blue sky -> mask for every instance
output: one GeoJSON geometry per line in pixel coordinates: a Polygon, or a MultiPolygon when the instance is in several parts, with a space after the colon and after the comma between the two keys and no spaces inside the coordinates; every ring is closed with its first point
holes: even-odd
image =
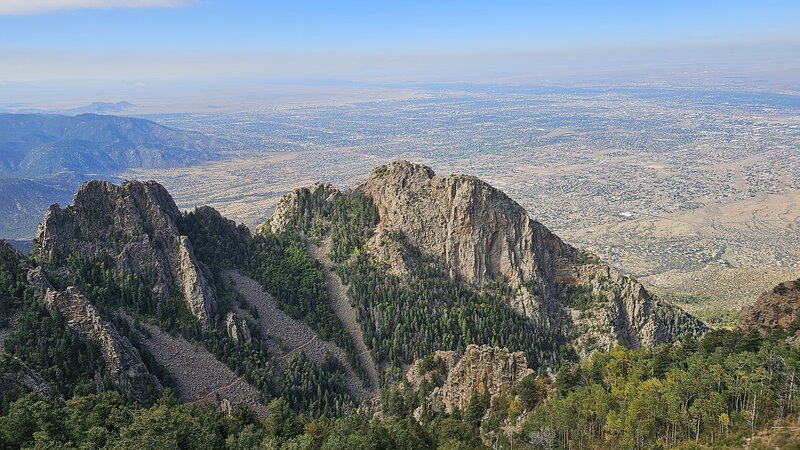
{"type": "Polygon", "coordinates": [[[791,60],[800,44],[800,1],[562,1],[544,2],[522,1],[344,1],[126,0],[3,0],[0,4],[0,57],[7,62],[0,66],[0,80],[96,77],[106,73],[108,77],[119,77],[127,71],[137,78],[158,72],[168,77],[190,76],[224,76],[227,65],[231,76],[316,76],[351,77],[364,71],[378,73],[390,72],[421,73],[424,65],[451,61],[468,71],[464,61],[473,58],[482,65],[511,63],[520,58],[561,58],[570,54],[629,59],[646,58],[664,51],[678,60],[682,54],[691,55],[691,61],[703,60],[703,55],[718,56],[720,47],[739,58],[741,64],[759,64],[758,55],[768,54],[791,60]],[[408,61],[417,65],[416,72],[403,72],[408,61]],[[753,61],[745,60],[742,52],[752,52],[753,61]],[[113,4],[126,7],[103,7],[113,4]]]}

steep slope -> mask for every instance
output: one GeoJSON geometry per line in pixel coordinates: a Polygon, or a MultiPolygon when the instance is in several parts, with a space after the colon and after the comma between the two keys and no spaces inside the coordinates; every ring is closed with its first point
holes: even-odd
{"type": "Polygon", "coordinates": [[[232,405],[245,404],[262,417],[266,416],[266,408],[260,400],[262,396],[255,387],[249,384],[206,350],[195,345],[178,336],[171,336],[154,325],[142,325],[149,335],[140,338],[149,351],[160,361],[162,361],[167,371],[174,377],[181,401],[188,403],[212,403],[217,401],[226,400],[232,405]]]}
{"type": "MultiPolygon", "coordinates": [[[[104,357],[120,346],[110,344],[112,331],[100,326],[111,321],[139,350],[146,366],[167,385],[176,379],[181,398],[187,401],[210,401],[219,396],[230,404],[245,403],[263,412],[263,402],[283,396],[293,407],[313,415],[341,413],[354,405],[354,399],[368,398],[359,378],[349,365],[351,356],[332,342],[320,340],[303,322],[291,324],[310,333],[315,342],[288,355],[271,347],[273,329],[262,330],[258,323],[257,307],[252,307],[224,272],[231,269],[249,272],[260,263],[257,244],[247,228],[224,218],[212,208],[202,207],[182,214],[164,188],[155,182],[129,181],[120,186],[102,181],[90,181],[79,188],[72,205],[62,208],[54,204],[45,214],[34,243],[32,257],[57,289],[40,288],[39,296],[83,338],[97,343],[104,352],[91,359],[120,372],[126,372],[126,361],[104,357]],[[175,353],[188,346],[205,347],[199,354],[176,358],[175,353]],[[204,363],[210,371],[206,374],[186,374],[201,369],[204,363]],[[136,318],[134,322],[125,322],[124,317],[136,318]],[[174,349],[165,353],[161,347],[174,349]],[[335,358],[327,358],[328,350],[335,358]],[[312,356],[311,347],[318,349],[312,356]]],[[[283,264],[283,255],[276,255],[276,259],[264,263],[277,281],[293,275],[290,267],[283,264]]],[[[324,281],[320,271],[314,293],[324,292],[324,281]]],[[[304,293],[308,286],[287,286],[293,293],[304,293]]],[[[294,298],[283,298],[286,309],[293,306],[294,298]]],[[[296,331],[291,326],[286,335],[296,331]]]]}
{"type": "Polygon", "coordinates": [[[325,273],[325,280],[328,291],[328,299],[336,315],[345,327],[353,342],[359,359],[365,370],[371,387],[375,390],[380,384],[378,370],[365,342],[363,333],[358,322],[357,310],[350,303],[340,277],[334,272],[333,264],[329,257],[330,239],[326,239],[320,248],[309,244],[309,252],[314,259],[319,262],[325,273]]]}
{"type": "Polygon", "coordinates": [[[257,310],[262,333],[269,338],[273,352],[284,358],[292,354],[301,352],[313,362],[318,365],[323,365],[328,355],[333,356],[345,369],[347,389],[357,400],[365,400],[373,397],[376,393],[375,389],[368,389],[364,387],[361,381],[351,368],[345,351],[332,342],[323,340],[318,337],[317,333],[301,320],[293,319],[279,309],[275,303],[262,289],[257,282],[236,272],[229,272],[237,290],[244,296],[246,302],[257,310]]]}
{"type": "Polygon", "coordinates": [[[69,327],[77,332],[82,339],[99,343],[102,356],[106,364],[106,369],[109,373],[115,386],[123,392],[130,392],[133,398],[139,402],[158,397],[163,388],[158,380],[148,372],[138,352],[125,337],[121,336],[114,326],[102,319],[99,312],[76,288],[71,286],[62,292],[52,288],[41,269],[37,268],[28,271],[28,278],[49,311],[63,315],[69,327]]]}
{"type": "Polygon", "coordinates": [[[617,273],[592,255],[566,244],[543,225],[531,219],[523,208],[500,191],[474,177],[459,175],[440,177],[426,166],[400,161],[376,168],[353,193],[344,194],[325,184],[298,190],[283,198],[265,226],[274,231],[298,228],[312,234],[317,230],[329,228],[338,220],[349,220],[330,212],[343,196],[366,195],[377,210],[378,221],[365,247],[372,256],[389,267],[391,273],[404,278],[432,266],[443,267],[452,279],[478,290],[498,283],[508,285],[512,293],[503,296],[512,308],[538,325],[565,335],[571,339],[580,353],[609,348],[619,342],[631,347],[650,346],[672,341],[687,333],[701,334],[706,331],[705,325],[679,309],[653,297],[635,280],[617,273]],[[319,216],[326,216],[328,224],[320,225],[319,216]]]}
{"type": "Polygon", "coordinates": [[[792,281],[781,283],[771,291],[762,293],[754,303],[746,306],[741,309],[738,316],[738,327],[745,331],[765,334],[778,330],[785,330],[791,333],[798,331],[796,335],[789,337],[790,342],[797,347],[800,343],[800,333],[797,329],[800,324],[800,279],[792,281]]]}
{"type": "Polygon", "coordinates": [[[153,293],[158,299],[168,301],[175,292],[183,300],[190,311],[202,324],[211,325],[215,320],[217,300],[213,289],[197,260],[188,237],[179,234],[177,223],[180,213],[168,192],[158,183],[131,181],[119,186],[100,181],[92,181],[81,186],[74,198],[72,205],[62,209],[57,204],[50,207],[39,227],[35,241],[34,257],[39,263],[53,266],[62,265],[70,255],[77,254],[90,259],[110,257],[116,270],[153,280],[153,293]]]}
{"type": "Polygon", "coordinates": [[[531,219],[523,208],[500,191],[474,177],[464,176],[437,177],[429,167],[398,161],[375,169],[360,188],[372,198],[380,213],[380,222],[369,246],[384,255],[395,271],[402,272],[414,261],[391,254],[393,248],[383,243],[400,233],[409,245],[442,261],[449,267],[453,277],[478,287],[492,280],[506,279],[519,293],[509,301],[518,312],[550,326],[561,325],[565,311],[578,318],[581,348],[607,348],[619,341],[629,346],[651,346],[670,341],[685,332],[702,332],[706,327],[687,314],[654,298],[636,280],[621,276],[593,256],[566,244],[543,225],[531,219]]]}

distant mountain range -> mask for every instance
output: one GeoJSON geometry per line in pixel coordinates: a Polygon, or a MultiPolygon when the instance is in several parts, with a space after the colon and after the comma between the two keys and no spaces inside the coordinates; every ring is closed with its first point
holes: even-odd
{"type": "MultiPolygon", "coordinates": [[[[190,165],[217,158],[226,142],[195,132],[173,129],[148,120],[107,115],[83,114],[74,116],[43,114],[0,114],[0,213],[6,218],[0,225],[0,236],[12,239],[31,238],[41,211],[52,203],[66,203],[79,184],[89,178],[112,178],[115,174],[131,168],[148,168],[190,165]]],[[[111,104],[94,104],[99,108],[126,108],[127,102],[111,104]]]]}
{"type": "Polygon", "coordinates": [[[73,116],[33,114],[1,114],[0,122],[0,176],[27,178],[47,176],[61,172],[80,174],[109,173],[137,167],[164,167],[197,163],[214,158],[221,142],[200,133],[172,129],[148,120],[104,115],[84,114],[73,116]]]}
{"type": "Polygon", "coordinates": [[[136,105],[126,101],[120,101],[118,102],[94,102],[86,106],[70,109],[63,112],[68,113],[72,113],[76,114],[89,113],[102,114],[117,113],[129,110],[137,106],[136,105]]]}
{"type": "Polygon", "coordinates": [[[6,113],[27,114],[59,114],[74,115],[88,113],[102,114],[119,113],[133,109],[138,105],[125,101],[119,101],[117,102],[93,102],[87,105],[76,107],[59,109],[55,108],[42,109],[40,108],[32,108],[26,105],[22,105],[18,104],[14,105],[5,105],[5,107],[0,107],[0,112],[6,113]]]}

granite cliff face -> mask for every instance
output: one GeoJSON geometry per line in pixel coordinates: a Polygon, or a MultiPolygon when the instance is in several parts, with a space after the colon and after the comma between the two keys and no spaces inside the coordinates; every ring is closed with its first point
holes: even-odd
{"type": "MultiPolygon", "coordinates": [[[[523,378],[534,372],[528,367],[526,358],[522,352],[511,352],[503,348],[486,346],[469,345],[460,360],[454,352],[437,352],[434,357],[442,359],[447,374],[442,386],[435,387],[427,397],[428,406],[434,411],[445,411],[450,414],[455,408],[463,411],[474,395],[482,395],[487,394],[491,397],[508,392],[523,378]]],[[[417,361],[407,373],[406,378],[412,386],[418,387],[422,376],[421,361],[417,361]]]]}
{"type": "Polygon", "coordinates": [[[670,341],[685,332],[702,333],[707,329],[702,323],[677,308],[655,299],[635,280],[620,275],[591,255],[566,244],[543,225],[531,219],[523,208],[500,191],[475,177],[459,175],[440,177],[427,167],[402,161],[382,166],[373,171],[359,189],[371,197],[379,212],[380,222],[368,245],[371,252],[389,264],[396,273],[405,273],[413,261],[403,255],[395,237],[400,235],[406,244],[444,262],[454,278],[478,287],[489,281],[504,279],[517,289],[517,295],[507,300],[518,312],[545,326],[561,328],[577,341],[582,352],[607,348],[620,341],[629,346],[651,346],[670,341]]]}
{"type": "Polygon", "coordinates": [[[57,291],[50,286],[40,268],[29,270],[28,278],[38,295],[42,295],[44,306],[52,313],[57,312],[64,316],[69,327],[75,331],[82,339],[99,344],[107,370],[113,383],[124,392],[130,392],[136,401],[142,401],[160,395],[163,389],[158,379],[148,372],[138,352],[124,336],[120,335],[114,326],[102,319],[99,312],[76,288],[71,286],[62,291],[57,291]]]}
{"type": "MultiPolygon", "coordinates": [[[[792,331],[792,328],[799,324],[800,318],[800,279],[781,283],[771,291],[762,293],[754,303],[746,306],[741,309],[738,316],[738,325],[743,331],[756,332],[764,334],[779,329],[792,331]]],[[[800,329],[797,334],[789,338],[789,342],[796,347],[800,345],[800,329]]]]}
{"type": "Polygon", "coordinates": [[[576,347],[583,356],[593,349],[608,350],[618,342],[628,347],[650,347],[673,341],[685,334],[701,335],[709,330],[704,324],[676,306],[652,296],[639,282],[630,277],[621,275],[605,264],[595,262],[573,265],[569,268],[571,276],[560,278],[558,282],[566,299],[574,327],[570,335],[577,343],[576,347]]]}
{"type": "Polygon", "coordinates": [[[114,261],[115,269],[127,274],[132,273],[154,278],[154,295],[161,299],[177,296],[182,297],[191,312],[204,325],[212,325],[217,305],[216,295],[195,255],[189,240],[180,234],[177,225],[180,213],[169,193],[156,182],[129,181],[120,186],[103,181],[92,181],[82,185],[74,197],[73,205],[62,208],[54,204],[47,211],[36,235],[34,256],[40,264],[57,264],[62,262],[72,253],[78,253],[88,258],[97,258],[107,254],[114,261]]]}
{"type": "Polygon", "coordinates": [[[225,328],[229,337],[237,343],[250,343],[252,338],[247,322],[239,317],[235,312],[228,312],[225,321],[225,328]]]}

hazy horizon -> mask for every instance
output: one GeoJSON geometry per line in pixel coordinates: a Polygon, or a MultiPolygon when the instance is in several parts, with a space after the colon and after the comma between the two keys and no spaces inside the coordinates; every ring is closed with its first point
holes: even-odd
{"type": "Polygon", "coordinates": [[[0,5],[0,107],[23,102],[30,107],[74,106],[95,101],[147,102],[151,98],[168,104],[163,110],[176,110],[189,99],[206,105],[244,100],[251,92],[275,100],[270,91],[297,102],[319,93],[321,99],[340,96],[342,91],[411,89],[429,83],[517,84],[555,86],[642,86],[680,88],[704,87],[798,94],[800,66],[800,6],[791,2],[672,2],[667,6],[620,1],[598,5],[588,2],[568,2],[557,5],[540,5],[509,1],[487,5],[477,2],[412,2],[399,5],[373,5],[368,2],[307,3],[302,6],[268,2],[201,0],[9,0],[0,5]],[[291,90],[265,87],[295,85],[291,90]]]}

